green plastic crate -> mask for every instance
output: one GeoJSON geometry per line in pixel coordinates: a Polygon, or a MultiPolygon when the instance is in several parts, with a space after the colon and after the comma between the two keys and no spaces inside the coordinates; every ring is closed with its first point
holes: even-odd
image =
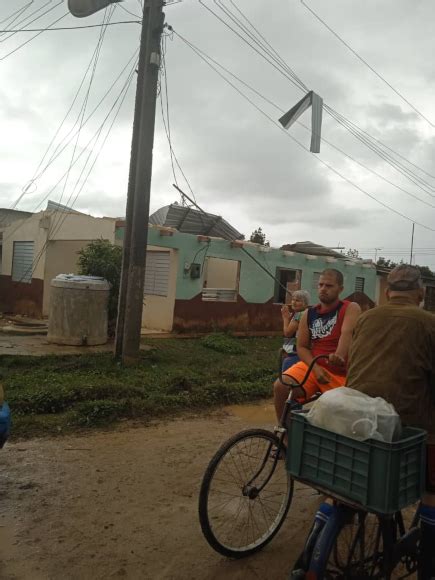
{"type": "Polygon", "coordinates": [[[419,500],[424,489],[425,481],[425,448],[426,432],[420,429],[405,427],[401,439],[392,443],[386,443],[374,440],[358,441],[311,425],[301,413],[293,412],[289,428],[289,446],[287,456],[287,469],[293,477],[327,490],[341,497],[355,502],[376,513],[391,514],[419,500]]]}

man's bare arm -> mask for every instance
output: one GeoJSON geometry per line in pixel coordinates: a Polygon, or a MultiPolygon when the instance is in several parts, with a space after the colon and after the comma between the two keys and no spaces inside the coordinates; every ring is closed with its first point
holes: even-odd
{"type": "Polygon", "coordinates": [[[340,338],[338,344],[335,354],[333,355],[344,362],[347,360],[352,339],[353,332],[358,319],[361,313],[361,308],[357,303],[353,302],[349,304],[346,310],[343,321],[340,338]]]}

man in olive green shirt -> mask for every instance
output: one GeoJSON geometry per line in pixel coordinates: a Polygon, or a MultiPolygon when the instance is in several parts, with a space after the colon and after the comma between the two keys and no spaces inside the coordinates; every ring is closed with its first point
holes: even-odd
{"type": "Polygon", "coordinates": [[[421,515],[422,539],[421,544],[422,560],[420,578],[424,580],[435,578],[435,488],[435,315],[418,308],[424,298],[423,286],[419,270],[413,266],[401,265],[393,269],[388,276],[388,304],[368,311],[361,316],[356,325],[350,351],[346,385],[374,397],[380,396],[392,404],[400,416],[403,424],[428,430],[427,481],[421,515]]]}

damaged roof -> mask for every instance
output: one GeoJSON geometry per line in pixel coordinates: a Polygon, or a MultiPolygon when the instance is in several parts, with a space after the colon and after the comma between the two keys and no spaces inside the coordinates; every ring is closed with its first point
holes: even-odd
{"type": "Polygon", "coordinates": [[[335,251],[330,248],[314,243],[310,241],[305,241],[301,242],[297,242],[293,244],[286,244],[281,247],[282,250],[291,251],[318,256],[322,256],[333,257],[339,259],[345,260],[349,258],[343,254],[335,251]]]}
{"type": "Polygon", "coordinates": [[[244,239],[244,236],[229,224],[226,220],[219,216],[174,203],[170,205],[162,207],[151,215],[149,219],[150,224],[159,226],[170,227],[184,233],[199,235],[205,235],[213,237],[219,237],[231,241],[233,240],[244,239]]]}

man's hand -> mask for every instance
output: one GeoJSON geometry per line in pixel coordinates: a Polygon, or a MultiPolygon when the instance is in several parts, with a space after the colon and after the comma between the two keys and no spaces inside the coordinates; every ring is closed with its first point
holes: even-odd
{"type": "Polygon", "coordinates": [[[333,353],[329,355],[329,361],[332,365],[341,366],[345,366],[346,362],[344,358],[336,353],[333,353]]]}
{"type": "Polygon", "coordinates": [[[322,384],[328,384],[331,380],[331,375],[322,367],[318,365],[315,365],[313,370],[319,383],[322,384]]]}
{"type": "Polygon", "coordinates": [[[306,399],[306,394],[302,387],[295,386],[297,387],[293,387],[291,393],[293,401],[294,400],[306,399]]]}

